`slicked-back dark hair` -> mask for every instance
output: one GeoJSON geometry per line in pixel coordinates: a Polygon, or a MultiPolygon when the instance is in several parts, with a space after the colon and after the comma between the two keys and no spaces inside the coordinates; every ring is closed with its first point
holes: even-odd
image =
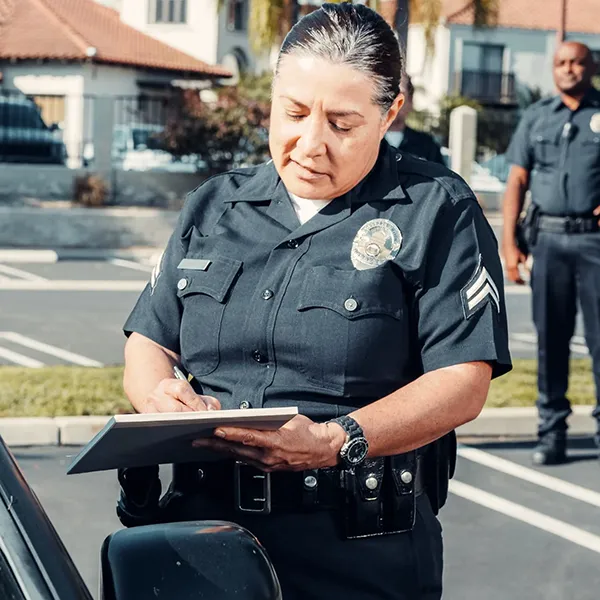
{"type": "Polygon", "coordinates": [[[373,100],[386,113],[399,93],[400,79],[404,64],[399,44],[393,31],[380,15],[364,5],[326,3],[316,10],[303,17],[290,31],[284,40],[279,55],[275,72],[277,76],[282,59],[287,55],[297,54],[318,57],[336,64],[347,65],[367,75],[375,85],[375,96],[373,100]]]}

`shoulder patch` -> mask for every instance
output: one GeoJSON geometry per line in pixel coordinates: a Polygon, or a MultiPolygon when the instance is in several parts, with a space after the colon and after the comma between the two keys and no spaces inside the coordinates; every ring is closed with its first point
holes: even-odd
{"type": "Polygon", "coordinates": [[[469,281],[461,290],[461,297],[465,318],[468,319],[487,304],[492,304],[500,313],[500,296],[497,287],[489,273],[483,264],[482,258],[480,254],[477,269],[469,281]]]}

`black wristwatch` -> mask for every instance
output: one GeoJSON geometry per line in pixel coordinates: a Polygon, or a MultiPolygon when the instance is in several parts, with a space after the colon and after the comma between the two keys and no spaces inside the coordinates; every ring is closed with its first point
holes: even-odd
{"type": "Polygon", "coordinates": [[[352,418],[346,415],[338,417],[329,421],[330,422],[336,423],[342,427],[346,433],[347,437],[345,442],[340,450],[339,455],[341,463],[345,468],[354,468],[361,465],[367,457],[369,445],[359,424],[352,418]]]}

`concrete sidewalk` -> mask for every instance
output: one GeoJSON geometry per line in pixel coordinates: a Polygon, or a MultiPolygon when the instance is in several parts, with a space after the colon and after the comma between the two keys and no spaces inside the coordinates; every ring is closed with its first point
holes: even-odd
{"type": "MultiPolygon", "coordinates": [[[[107,424],[109,416],[83,416],[82,417],[30,418],[0,418],[0,435],[9,446],[55,446],[84,445],[107,424]]],[[[521,408],[485,408],[476,420],[464,425],[457,430],[459,437],[534,437],[537,429],[537,410],[533,407],[521,408]]],[[[592,406],[574,406],[572,415],[569,420],[570,434],[579,435],[595,435],[595,421],[591,418],[592,406]]]]}
{"type": "Polygon", "coordinates": [[[28,249],[0,248],[0,262],[15,263],[56,263],[62,261],[77,261],[82,260],[99,261],[115,259],[128,260],[147,263],[154,263],[162,249],[154,246],[150,247],[134,247],[119,249],[103,248],[69,248],[47,249],[28,249]]]}

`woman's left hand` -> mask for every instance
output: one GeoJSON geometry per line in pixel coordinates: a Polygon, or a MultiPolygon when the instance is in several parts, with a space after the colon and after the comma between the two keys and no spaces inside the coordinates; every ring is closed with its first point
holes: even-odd
{"type": "Polygon", "coordinates": [[[279,471],[298,471],[333,466],[337,463],[339,450],[345,441],[346,435],[342,428],[334,423],[316,423],[302,415],[297,415],[277,431],[268,431],[231,427],[220,427],[215,430],[213,437],[193,441],[193,447],[206,447],[216,451],[231,454],[233,458],[254,466],[266,472],[279,471]]]}

